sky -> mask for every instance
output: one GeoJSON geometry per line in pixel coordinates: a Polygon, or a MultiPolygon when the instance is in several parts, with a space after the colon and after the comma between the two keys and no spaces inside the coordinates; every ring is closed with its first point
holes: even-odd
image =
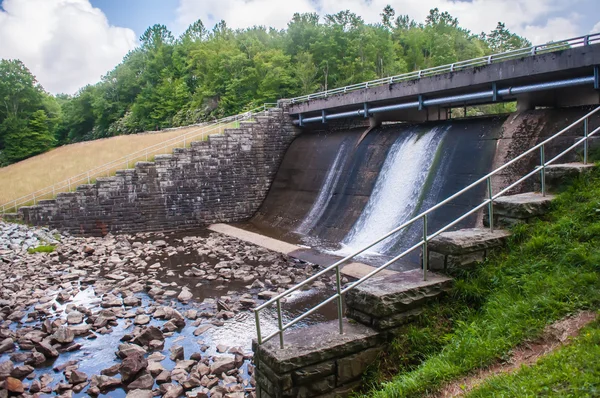
{"type": "Polygon", "coordinates": [[[461,25],[475,33],[494,29],[498,21],[504,22],[509,29],[537,44],[600,31],[600,0],[296,0],[292,1],[280,0],[0,0],[0,58],[22,60],[29,68],[46,90],[54,94],[61,93],[73,94],[84,85],[96,83],[105,74],[119,63],[125,55],[139,44],[138,39],[147,27],[157,23],[166,25],[175,35],[179,35],[193,22],[200,18],[209,29],[223,18],[232,29],[261,25],[284,29],[295,12],[316,12],[323,15],[348,9],[363,17],[366,22],[378,22],[383,8],[389,3],[396,11],[396,15],[406,14],[421,23],[432,8],[436,7],[457,17],[461,25]]]}

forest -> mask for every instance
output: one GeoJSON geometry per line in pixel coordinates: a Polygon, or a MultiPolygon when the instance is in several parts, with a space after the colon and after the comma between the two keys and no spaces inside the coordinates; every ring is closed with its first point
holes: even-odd
{"type": "Polygon", "coordinates": [[[531,45],[527,40],[511,32],[501,23],[488,33],[473,33],[461,27],[458,20],[446,12],[433,8],[424,22],[417,22],[387,6],[382,12],[380,23],[368,24],[359,16],[347,11],[322,17],[317,14],[294,14],[286,29],[280,30],[259,26],[232,31],[223,20],[209,31],[199,19],[177,38],[163,25],[153,25],[139,38],[139,46],[125,56],[122,62],[109,72],[96,84],[83,87],[74,95],[59,94],[55,96],[47,93],[24,64],[18,60],[0,60],[0,166],[7,165],[46,151],[56,146],[87,140],[196,123],[242,112],[267,102],[444,64],[531,45]]]}

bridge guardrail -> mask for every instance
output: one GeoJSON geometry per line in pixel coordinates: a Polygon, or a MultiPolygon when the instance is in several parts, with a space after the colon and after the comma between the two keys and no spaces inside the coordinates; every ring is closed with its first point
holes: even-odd
{"type": "Polygon", "coordinates": [[[600,106],[590,112],[557,133],[526,151],[442,201],[365,246],[322,270],[293,287],[262,304],[254,309],[258,344],[262,344],[279,335],[280,347],[284,349],[284,331],[331,302],[337,301],[339,329],[341,335],[343,331],[343,294],[358,286],[415,250],[422,247],[422,260],[423,278],[427,281],[428,265],[428,242],[432,239],[451,228],[466,218],[487,206],[489,210],[489,220],[490,230],[494,230],[493,213],[493,205],[494,201],[531,177],[539,173],[542,193],[545,197],[545,172],[547,166],[552,164],[574,149],[583,144],[583,163],[588,164],[588,139],[600,132],[600,126],[589,133],[589,118],[600,111],[600,106]],[[422,223],[423,229],[423,237],[420,241],[363,277],[342,289],[341,278],[341,266],[386,239],[417,222],[422,223]],[[336,278],[336,294],[335,294],[284,325],[282,314],[282,301],[292,293],[314,281],[326,273],[335,270],[336,278]],[[474,188],[485,182],[487,186],[487,198],[483,202],[461,216],[447,224],[432,234],[428,234],[428,215],[474,188]],[[539,150],[540,164],[533,170],[495,194],[493,194],[491,178],[514,163],[539,150]],[[568,131],[583,123],[584,136],[568,148],[548,161],[545,157],[545,146],[568,131]],[[261,332],[260,311],[272,305],[276,303],[278,330],[263,338],[261,332]]]}
{"type": "Polygon", "coordinates": [[[39,200],[53,198],[58,193],[72,191],[72,188],[82,184],[89,184],[98,177],[108,177],[118,169],[122,168],[129,169],[131,163],[144,160],[148,161],[151,157],[176,148],[180,148],[195,140],[203,140],[209,135],[223,132],[227,128],[235,127],[235,123],[252,119],[252,117],[276,107],[275,103],[266,103],[262,106],[240,114],[223,118],[213,123],[201,126],[189,132],[142,149],[115,160],[106,163],[74,176],[13,200],[9,201],[1,205],[1,212],[17,211],[19,207],[37,203],[39,200]]]}
{"type": "Polygon", "coordinates": [[[292,98],[284,100],[292,104],[302,103],[313,99],[326,98],[332,95],[343,94],[357,90],[389,84],[418,79],[439,74],[457,71],[474,67],[488,65],[496,62],[503,61],[563,50],[569,48],[591,45],[600,43],[600,33],[592,34],[539,45],[535,45],[523,48],[471,59],[402,74],[378,79],[351,85],[292,98]]]}

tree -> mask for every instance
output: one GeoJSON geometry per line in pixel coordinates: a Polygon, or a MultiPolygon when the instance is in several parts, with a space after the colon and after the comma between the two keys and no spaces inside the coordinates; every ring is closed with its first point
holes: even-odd
{"type": "Polygon", "coordinates": [[[506,28],[504,23],[498,22],[497,27],[486,36],[486,41],[492,52],[496,53],[508,51],[525,47],[531,46],[531,43],[527,40],[511,32],[506,28]]]}
{"type": "Polygon", "coordinates": [[[295,75],[300,84],[302,94],[308,94],[316,90],[317,88],[316,84],[318,72],[319,72],[318,67],[315,65],[312,54],[308,52],[301,52],[296,57],[296,62],[297,66],[295,69],[295,75]]]}
{"type": "Polygon", "coordinates": [[[395,15],[395,10],[388,3],[381,14],[382,20],[383,25],[390,30],[392,30],[392,22],[395,15]]]}

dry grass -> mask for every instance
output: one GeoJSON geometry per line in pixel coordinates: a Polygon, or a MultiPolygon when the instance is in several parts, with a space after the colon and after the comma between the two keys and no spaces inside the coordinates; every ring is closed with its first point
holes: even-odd
{"type": "MultiPolygon", "coordinates": [[[[130,154],[177,137],[183,137],[185,133],[195,132],[187,137],[195,136],[191,141],[197,141],[202,139],[201,133],[212,134],[222,132],[225,127],[236,127],[232,124],[221,128],[213,129],[196,127],[189,127],[163,132],[146,133],[113,137],[63,146],[42,154],[0,169],[0,207],[4,204],[86,172],[91,169],[122,158],[130,154]]],[[[181,143],[174,143],[163,150],[151,153],[148,160],[152,160],[154,155],[171,153],[174,147],[182,147],[181,143]]],[[[114,174],[115,170],[125,168],[126,163],[119,163],[102,172],[103,176],[114,174]]],[[[74,190],[76,186],[87,182],[87,177],[83,176],[72,182],[70,190],[74,190]]],[[[143,155],[129,161],[128,167],[134,167],[135,161],[146,160],[143,155]]],[[[68,190],[68,185],[64,183],[64,188],[55,190],[63,193],[68,190]]],[[[51,193],[43,198],[51,198],[51,193]]]]}

